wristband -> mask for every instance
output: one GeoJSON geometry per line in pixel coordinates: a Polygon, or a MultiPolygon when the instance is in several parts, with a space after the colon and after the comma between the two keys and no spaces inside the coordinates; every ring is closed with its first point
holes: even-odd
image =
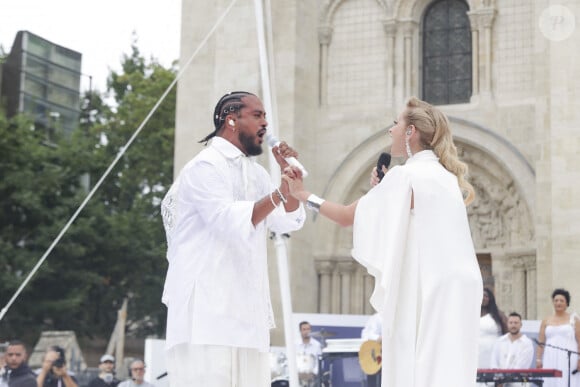
{"type": "Polygon", "coordinates": [[[275,209],[276,207],[277,209],[278,205],[277,206],[273,198],[272,194],[271,192],[269,196],[271,201],[271,202],[275,209]]]}
{"type": "Polygon", "coordinates": [[[310,194],[307,199],[306,203],[306,207],[311,210],[317,212],[319,212],[322,204],[325,200],[321,198],[314,194],[310,194]]]}
{"type": "Polygon", "coordinates": [[[277,187],[275,191],[281,202],[286,203],[287,203],[287,199],[281,192],[277,187]]]}

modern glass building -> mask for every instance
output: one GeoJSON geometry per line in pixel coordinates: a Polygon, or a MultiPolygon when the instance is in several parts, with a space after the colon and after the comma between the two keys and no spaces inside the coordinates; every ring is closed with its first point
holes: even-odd
{"type": "Polygon", "coordinates": [[[48,136],[55,131],[61,131],[66,135],[70,134],[79,125],[80,109],[81,54],[77,52],[53,43],[27,31],[18,31],[11,50],[3,66],[1,93],[9,117],[21,112],[30,114],[38,128],[46,128],[48,136]]]}

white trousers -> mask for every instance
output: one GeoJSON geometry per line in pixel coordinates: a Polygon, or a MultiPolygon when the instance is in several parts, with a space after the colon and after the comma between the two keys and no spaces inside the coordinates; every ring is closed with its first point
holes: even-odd
{"type": "Polygon", "coordinates": [[[270,387],[269,353],[260,353],[257,349],[238,348],[222,346],[179,344],[166,351],[166,362],[170,387],[270,387]]]}

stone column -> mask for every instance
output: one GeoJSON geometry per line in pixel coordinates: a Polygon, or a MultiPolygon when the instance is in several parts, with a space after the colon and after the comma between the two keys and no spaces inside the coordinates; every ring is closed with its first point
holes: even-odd
{"type": "Polygon", "coordinates": [[[328,90],[328,52],[330,43],[332,38],[333,28],[329,25],[321,25],[318,29],[318,34],[319,42],[321,47],[320,54],[320,89],[319,93],[320,97],[320,106],[327,106],[328,100],[327,96],[328,90]]]}
{"type": "Polygon", "coordinates": [[[473,12],[468,12],[468,17],[469,15],[472,37],[472,99],[476,98],[479,94],[479,32],[478,17],[474,16],[473,12]]]}
{"type": "Polygon", "coordinates": [[[340,313],[345,314],[351,314],[351,299],[352,275],[355,267],[353,261],[343,261],[338,263],[338,271],[340,274],[341,281],[340,298],[340,313]]]}
{"type": "Polygon", "coordinates": [[[492,8],[487,8],[482,10],[483,12],[483,16],[482,20],[483,24],[485,40],[485,76],[484,91],[487,93],[491,93],[491,86],[492,50],[491,48],[492,44],[492,36],[491,31],[494,18],[495,14],[495,10],[492,8]]]}
{"type": "Polygon", "coordinates": [[[390,103],[394,107],[395,96],[394,91],[395,87],[394,80],[395,49],[396,29],[396,21],[393,19],[383,20],[383,25],[385,33],[387,37],[387,62],[386,66],[387,82],[387,92],[386,94],[390,103]]]}
{"type": "Polygon", "coordinates": [[[363,272],[366,272],[366,269],[362,268],[362,266],[354,262],[355,268],[353,272],[352,282],[352,286],[351,312],[355,314],[364,314],[364,305],[366,300],[364,297],[364,282],[363,272]]]}
{"type": "Polygon", "coordinates": [[[531,255],[524,258],[526,270],[527,299],[527,314],[526,319],[537,319],[541,317],[537,315],[537,286],[536,255],[531,255]]]}
{"type": "Polygon", "coordinates": [[[513,275],[512,282],[512,301],[513,309],[522,315],[523,318],[526,318],[527,314],[527,308],[526,295],[527,291],[526,286],[526,276],[525,263],[522,257],[517,257],[512,260],[513,275]]]}
{"type": "Polygon", "coordinates": [[[414,93],[411,92],[412,84],[413,62],[413,37],[416,30],[417,24],[413,21],[407,21],[403,23],[404,49],[404,98],[407,98],[414,93]]]}
{"type": "Polygon", "coordinates": [[[492,28],[496,10],[492,7],[487,6],[483,8],[476,9],[468,13],[470,21],[472,33],[472,53],[473,59],[472,63],[473,79],[473,96],[480,94],[491,94],[492,42],[492,28]],[[480,39],[484,40],[480,47],[480,39]]]}
{"type": "Polygon", "coordinates": [[[341,276],[335,264],[335,266],[332,274],[331,287],[331,313],[336,314],[341,313],[341,276]]]}
{"type": "Polygon", "coordinates": [[[335,262],[328,260],[320,261],[316,260],[315,263],[319,279],[319,290],[318,288],[319,302],[318,311],[321,313],[331,313],[331,292],[332,290],[331,285],[332,273],[334,269],[335,262]]]}
{"type": "Polygon", "coordinates": [[[374,279],[371,275],[367,274],[365,274],[363,278],[364,284],[364,314],[371,314],[375,312],[371,306],[369,301],[374,289],[374,279]]]}

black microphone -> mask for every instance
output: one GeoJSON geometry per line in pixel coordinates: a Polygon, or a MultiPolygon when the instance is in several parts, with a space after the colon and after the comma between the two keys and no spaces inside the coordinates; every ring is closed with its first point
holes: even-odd
{"type": "Polygon", "coordinates": [[[382,153],[381,153],[377,162],[377,174],[380,182],[384,176],[384,173],[382,169],[383,164],[387,169],[389,167],[391,159],[391,155],[388,153],[384,152],[382,153]]]}
{"type": "Polygon", "coordinates": [[[571,374],[574,375],[580,371],[577,369],[573,371],[572,370],[571,374]]]}

